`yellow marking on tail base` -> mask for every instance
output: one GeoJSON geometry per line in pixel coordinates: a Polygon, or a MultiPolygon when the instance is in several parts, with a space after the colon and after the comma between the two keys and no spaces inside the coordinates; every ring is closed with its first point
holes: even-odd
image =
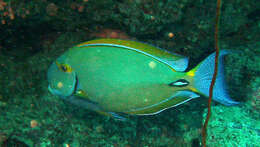
{"type": "Polygon", "coordinates": [[[194,77],[195,76],[195,72],[196,72],[199,66],[198,66],[186,73],[188,76],[194,77]]]}
{"type": "Polygon", "coordinates": [[[187,72],[187,75],[193,77],[195,75],[195,71],[191,70],[192,71],[187,72]]]}

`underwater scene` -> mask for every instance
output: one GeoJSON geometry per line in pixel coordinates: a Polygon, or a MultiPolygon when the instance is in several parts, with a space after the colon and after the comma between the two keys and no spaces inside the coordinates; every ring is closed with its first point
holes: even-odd
{"type": "Polygon", "coordinates": [[[79,0],[0,0],[0,147],[260,147],[260,0],[255,0],[79,0]]]}

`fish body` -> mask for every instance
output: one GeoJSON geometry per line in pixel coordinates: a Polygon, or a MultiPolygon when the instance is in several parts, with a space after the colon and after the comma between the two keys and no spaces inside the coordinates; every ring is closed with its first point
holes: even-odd
{"type": "MultiPolygon", "coordinates": [[[[208,91],[214,69],[214,58],[215,54],[211,55],[191,71],[185,72],[188,65],[188,59],[178,54],[173,54],[169,52],[144,43],[115,39],[97,39],[80,44],[70,49],[57,59],[49,68],[48,73],[49,89],[51,93],[80,106],[100,112],[109,113],[114,116],[117,112],[130,114],[147,115],[156,114],[168,108],[176,106],[202,95],[208,96],[208,91]]],[[[230,99],[225,87],[225,82],[223,76],[222,63],[220,63],[220,70],[214,90],[214,100],[226,105],[232,105],[238,103],[230,99]]],[[[227,52],[223,51],[220,56],[220,62],[227,52]]]]}

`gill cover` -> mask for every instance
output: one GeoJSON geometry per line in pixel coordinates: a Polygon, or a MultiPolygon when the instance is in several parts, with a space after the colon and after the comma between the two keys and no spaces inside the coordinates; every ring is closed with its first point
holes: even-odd
{"type": "Polygon", "coordinates": [[[76,86],[77,80],[75,72],[72,69],[69,65],[64,63],[60,63],[58,60],[57,62],[51,63],[53,64],[49,67],[47,76],[49,84],[48,88],[51,93],[55,95],[57,95],[61,97],[66,97],[70,96],[74,93],[76,86]]]}

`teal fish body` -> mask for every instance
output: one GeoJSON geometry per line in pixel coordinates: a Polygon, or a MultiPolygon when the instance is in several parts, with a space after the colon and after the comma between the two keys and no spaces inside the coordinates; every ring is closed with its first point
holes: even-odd
{"type": "MultiPolygon", "coordinates": [[[[149,115],[158,113],[168,108],[173,107],[188,101],[193,98],[199,97],[199,94],[208,96],[208,90],[214,70],[214,54],[211,55],[196,67],[188,72],[184,72],[188,64],[188,59],[182,56],[176,54],[172,54],[168,52],[146,44],[133,41],[129,41],[114,39],[99,39],[80,44],[70,49],[57,59],[49,68],[48,73],[49,91],[53,94],[58,96],[75,104],[100,112],[118,112],[130,114],[145,115],[149,115]]],[[[214,100],[226,105],[232,105],[238,103],[230,99],[226,90],[222,71],[221,69],[214,90],[214,100]]],[[[222,51],[220,57],[222,58],[228,51],[222,51]]],[[[220,68],[223,68],[221,63],[220,68]]]]}

